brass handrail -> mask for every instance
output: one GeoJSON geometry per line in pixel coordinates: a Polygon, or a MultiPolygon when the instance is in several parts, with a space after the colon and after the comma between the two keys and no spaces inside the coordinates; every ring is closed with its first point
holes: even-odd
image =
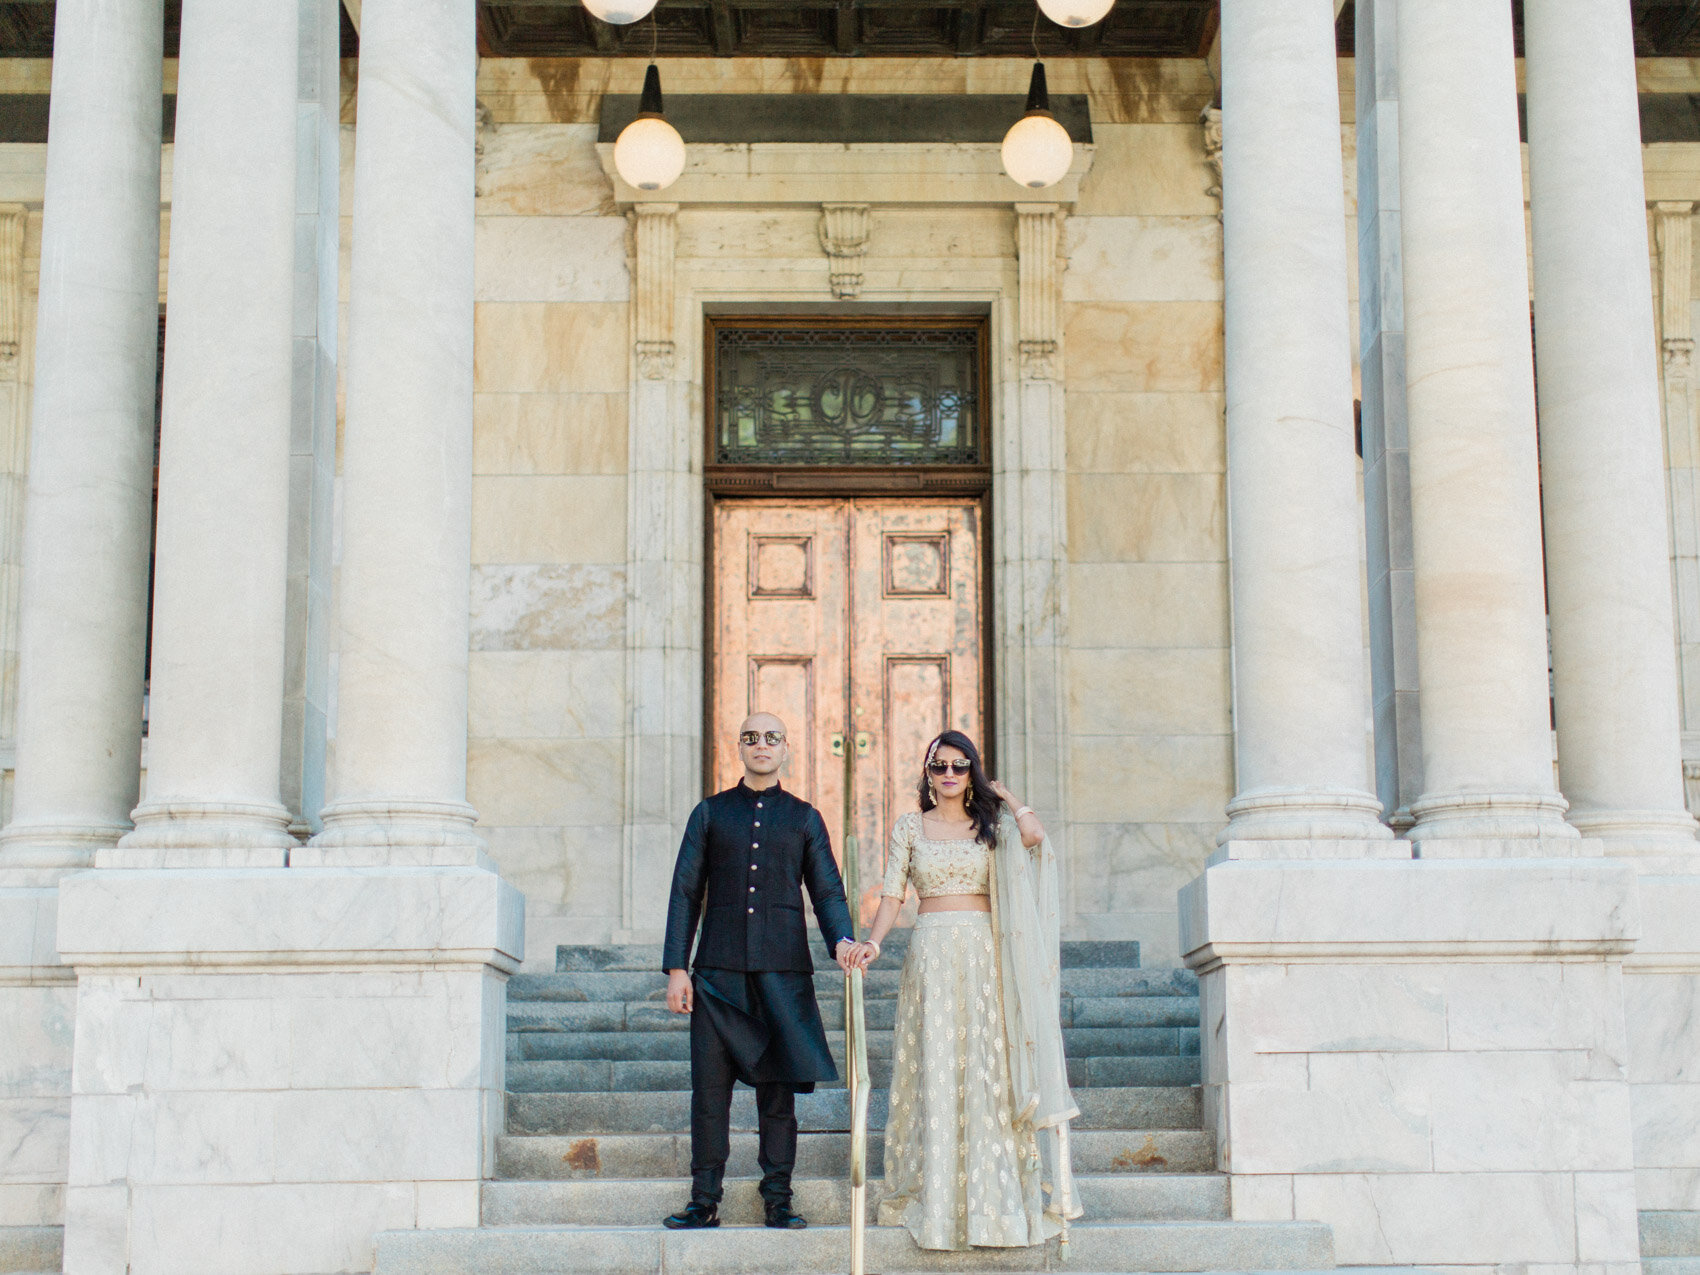
{"type": "Polygon", "coordinates": [[[867,1176],[867,1134],[870,1087],[865,1022],[863,970],[855,969],[846,974],[845,1004],[846,1024],[846,1055],[851,1113],[850,1144],[850,1275],[865,1275],[866,1180],[867,1176]]]}

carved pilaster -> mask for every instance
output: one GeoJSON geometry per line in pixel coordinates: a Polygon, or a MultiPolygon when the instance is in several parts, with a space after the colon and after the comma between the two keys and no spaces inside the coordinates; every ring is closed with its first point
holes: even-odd
{"type": "Polygon", "coordinates": [[[820,242],[829,259],[830,282],[834,298],[841,300],[851,300],[858,296],[863,284],[862,258],[867,250],[870,234],[870,220],[868,204],[823,203],[819,231],[820,242]]]}
{"type": "Polygon", "coordinates": [[[1684,746],[1684,779],[1690,811],[1700,809],[1700,689],[1691,672],[1700,656],[1700,498],[1700,435],[1696,434],[1692,356],[1692,201],[1656,202],[1652,207],[1657,260],[1659,334],[1662,348],[1662,385],[1673,576],[1678,676],[1684,746]]]}
{"type": "Polygon", "coordinates": [[[646,379],[665,379],[671,374],[675,352],[674,331],[675,265],[678,204],[639,204],[632,211],[634,238],[634,270],[635,346],[639,370],[646,379]]]}
{"type": "Polygon", "coordinates": [[[1019,324],[1022,379],[1049,380],[1057,378],[1057,356],[1059,341],[1059,309],[1060,273],[1058,253],[1063,212],[1053,204],[1016,204],[1019,283],[1019,324]]]}
{"type": "Polygon", "coordinates": [[[1220,200],[1222,193],[1223,166],[1222,159],[1223,150],[1222,113],[1219,107],[1209,106],[1202,111],[1199,120],[1202,131],[1204,154],[1214,176],[1214,183],[1204,191],[1209,196],[1220,200]]]}
{"type": "MultiPolygon", "coordinates": [[[[23,290],[24,241],[28,210],[21,204],[0,204],[0,362],[14,363],[19,353],[23,290]]],[[[15,371],[7,371],[8,376],[15,377],[15,371]]]]}
{"type": "Polygon", "coordinates": [[[1660,261],[1660,327],[1667,374],[1687,377],[1690,371],[1693,345],[1691,312],[1692,290],[1692,216],[1694,205],[1691,201],[1658,202],[1654,206],[1656,236],[1660,261]]]}

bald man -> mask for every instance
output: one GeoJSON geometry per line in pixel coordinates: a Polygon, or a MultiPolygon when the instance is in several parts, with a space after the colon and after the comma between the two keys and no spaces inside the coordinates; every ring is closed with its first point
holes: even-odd
{"type": "Polygon", "coordinates": [[[852,960],[853,931],[842,882],[820,813],[780,786],[778,775],[788,755],[785,724],[772,714],[756,713],[743,722],[737,743],[745,774],[738,785],[699,802],[687,824],[673,875],[663,953],[669,1010],[691,1015],[692,1122],[692,1197],[687,1207],[663,1220],[673,1230],[716,1226],[729,1143],[729,1109],[736,1080],[755,1088],[760,1122],[758,1156],[766,1226],[788,1230],[807,1226],[791,1207],[791,1181],[797,1142],[795,1094],[838,1079],[815,998],[801,894],[806,886],[827,952],[847,970],[852,960]],[[693,977],[686,962],[701,917],[693,977]]]}

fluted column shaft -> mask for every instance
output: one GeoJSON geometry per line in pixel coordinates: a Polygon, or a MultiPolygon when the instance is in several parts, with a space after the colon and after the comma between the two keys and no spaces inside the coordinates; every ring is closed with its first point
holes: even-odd
{"type": "Polygon", "coordinates": [[[35,388],[23,557],[17,761],[12,822],[0,842],[0,866],[53,870],[88,865],[96,848],[111,845],[127,830],[139,780],[157,336],[162,76],[162,0],[62,0],[57,10],[37,318],[35,388]]]}
{"type": "Polygon", "coordinates": [[[1424,0],[1398,5],[1401,191],[1413,552],[1425,793],[1413,805],[1413,838],[1487,839],[1575,835],[1564,822],[1552,772],[1524,209],[1510,8],[1477,0],[1424,0]]]}
{"type": "Polygon", "coordinates": [[[135,830],[112,856],[113,863],[280,863],[292,840],[279,794],[285,636],[288,470],[291,401],[298,4],[232,4],[225,0],[184,0],[176,124],[156,559],[148,783],[135,830]]]}
{"type": "Polygon", "coordinates": [[[1693,850],[1695,822],[1684,807],[1659,390],[1631,16],[1628,5],[1590,0],[1532,0],[1525,8],[1525,51],[1545,538],[1560,776],[1573,824],[1588,835],[1669,843],[1673,837],[1693,850]]]}
{"type": "Polygon", "coordinates": [[[333,800],[323,813],[324,830],[298,862],[476,862],[481,852],[465,797],[473,356],[476,22],[474,0],[365,0],[363,15],[350,283],[350,335],[344,444],[340,637],[333,800]]]}
{"type": "Polygon", "coordinates": [[[1224,838],[1385,837],[1379,802],[1369,792],[1366,685],[1360,591],[1342,156],[1332,3],[1328,0],[1224,0],[1222,7],[1223,195],[1229,515],[1231,538],[1238,792],[1224,838]]]}

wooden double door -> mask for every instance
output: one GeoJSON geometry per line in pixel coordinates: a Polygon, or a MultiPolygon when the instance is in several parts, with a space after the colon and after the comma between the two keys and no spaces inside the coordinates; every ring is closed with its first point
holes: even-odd
{"type": "Polygon", "coordinates": [[[715,501],[712,518],[709,776],[716,791],[735,783],[741,773],[735,738],[739,723],[753,711],[773,712],[786,722],[791,748],[783,782],[822,811],[848,881],[856,877],[864,924],[877,908],[890,822],[915,806],[927,742],[946,727],[964,731],[983,745],[985,699],[982,505],[978,500],[881,498],[715,501]],[[853,865],[843,860],[847,830],[859,848],[853,865]]]}

